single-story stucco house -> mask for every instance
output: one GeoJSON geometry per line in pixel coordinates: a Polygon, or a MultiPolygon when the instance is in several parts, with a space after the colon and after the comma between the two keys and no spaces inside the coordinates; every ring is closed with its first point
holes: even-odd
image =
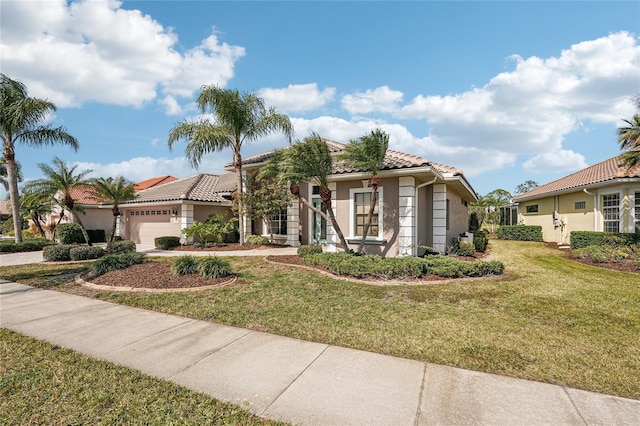
{"type": "MultiPolygon", "coordinates": [[[[373,236],[368,237],[364,251],[385,256],[420,255],[429,247],[444,254],[457,237],[468,230],[468,204],[477,201],[477,194],[459,169],[435,163],[414,155],[388,150],[383,168],[380,172],[379,201],[374,217],[373,236]]],[[[122,213],[117,226],[117,234],[136,243],[153,244],[155,238],[161,236],[180,236],[183,229],[189,227],[195,220],[204,222],[210,214],[232,213],[232,194],[236,188],[236,180],[232,165],[228,163],[226,172],[220,175],[200,174],[177,180],[154,178],[149,180],[157,185],[137,191],[137,198],[119,205],[122,213]]],[[[355,249],[361,238],[362,224],[368,210],[371,190],[368,186],[369,174],[363,170],[347,169],[338,165],[329,179],[333,200],[333,208],[339,224],[351,247],[355,249]]],[[[322,244],[328,252],[340,250],[339,243],[330,223],[297,201],[272,220],[276,241],[293,246],[316,243],[322,244]]],[[[81,217],[87,229],[105,229],[106,235],[110,233],[112,220],[111,206],[84,201],[85,213],[81,217]]],[[[275,150],[243,159],[243,170],[247,172],[258,169],[273,155],[275,150]]],[[[310,183],[300,183],[301,195],[322,210],[317,187],[310,183]]],[[[248,220],[244,222],[246,234],[268,235],[266,223],[248,220]]],[[[332,141],[326,141],[333,155],[340,153],[345,145],[332,141]]]]}
{"type": "Polygon", "coordinates": [[[624,164],[621,156],[616,156],[554,181],[538,187],[514,198],[513,201],[517,206],[519,224],[542,226],[543,240],[563,244],[568,244],[571,231],[595,231],[632,233],[640,231],[640,164],[630,169],[624,164]]]}

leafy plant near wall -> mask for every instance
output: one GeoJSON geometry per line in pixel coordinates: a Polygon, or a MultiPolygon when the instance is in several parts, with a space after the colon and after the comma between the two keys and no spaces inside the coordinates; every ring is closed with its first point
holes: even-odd
{"type": "Polygon", "coordinates": [[[620,245],[620,246],[636,244],[640,244],[640,234],[626,233],[598,232],[594,231],[572,231],[570,234],[570,242],[572,249],[576,249],[596,245],[607,245],[611,246],[620,245]]]}
{"type": "Polygon", "coordinates": [[[531,241],[542,241],[542,227],[535,225],[512,225],[508,226],[502,226],[498,229],[497,234],[498,238],[508,240],[531,241]]]}
{"type": "Polygon", "coordinates": [[[183,229],[183,234],[188,238],[195,238],[201,245],[206,246],[207,242],[212,241],[216,244],[220,244],[223,242],[226,235],[236,231],[237,229],[236,223],[238,219],[234,217],[226,221],[226,213],[210,215],[208,219],[204,222],[194,221],[190,227],[183,229]]]}

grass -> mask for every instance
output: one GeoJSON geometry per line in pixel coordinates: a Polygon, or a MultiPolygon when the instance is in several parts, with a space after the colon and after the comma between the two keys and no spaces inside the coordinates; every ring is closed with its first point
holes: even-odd
{"type": "MultiPolygon", "coordinates": [[[[564,385],[599,392],[640,399],[640,294],[640,276],[588,266],[564,258],[562,254],[539,243],[491,240],[491,258],[506,263],[505,277],[425,285],[379,287],[333,279],[313,272],[283,265],[274,265],[257,258],[229,258],[240,279],[235,285],[196,293],[150,294],[97,293],[95,297],[113,302],[264,331],[287,336],[446,365],[564,385]]],[[[64,284],[57,288],[67,291],[77,291],[74,284],[64,284]]],[[[0,276],[6,277],[6,268],[0,268],[0,276]]]]}
{"type": "Polygon", "coordinates": [[[213,424],[251,425],[264,424],[283,424],[265,420],[251,414],[235,405],[218,401],[206,395],[188,390],[170,382],[154,378],[107,362],[94,360],[78,353],[20,335],[5,329],[0,329],[0,424],[190,424],[194,425],[213,424]]]}

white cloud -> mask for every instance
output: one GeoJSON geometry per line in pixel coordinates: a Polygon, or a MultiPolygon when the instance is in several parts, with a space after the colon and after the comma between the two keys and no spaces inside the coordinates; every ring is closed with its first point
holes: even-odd
{"type": "Polygon", "coordinates": [[[559,150],[559,151],[540,154],[526,161],[523,165],[523,167],[526,171],[539,174],[552,173],[564,173],[573,172],[587,167],[586,161],[584,156],[571,150],[559,150]]]}
{"type": "Polygon", "coordinates": [[[313,110],[321,107],[334,98],[336,92],[336,88],[326,88],[320,91],[316,82],[307,84],[291,84],[286,88],[263,88],[257,94],[264,99],[267,106],[274,106],[281,112],[287,113],[292,112],[300,112],[313,110]]]}
{"type": "Polygon", "coordinates": [[[182,109],[177,101],[174,96],[168,95],[158,101],[158,103],[162,106],[164,110],[167,115],[178,115],[182,113],[182,109]]]}
{"type": "Polygon", "coordinates": [[[372,90],[370,89],[362,93],[358,93],[351,95],[345,95],[342,99],[342,107],[352,114],[365,114],[375,112],[391,113],[396,111],[398,103],[402,101],[403,93],[399,91],[395,91],[386,86],[382,86],[372,90]]]}
{"type": "Polygon", "coordinates": [[[138,10],[121,9],[122,3],[115,1],[81,1],[68,3],[64,0],[46,1],[17,1],[3,2],[0,44],[3,72],[28,84],[30,95],[50,99],[60,107],[78,106],[87,101],[139,107],[155,99],[160,85],[164,94],[176,96],[190,96],[204,84],[217,84],[224,86],[233,76],[234,63],[244,54],[244,48],[219,43],[215,35],[211,35],[198,46],[181,54],[175,49],[179,39],[172,31],[138,10]]]}

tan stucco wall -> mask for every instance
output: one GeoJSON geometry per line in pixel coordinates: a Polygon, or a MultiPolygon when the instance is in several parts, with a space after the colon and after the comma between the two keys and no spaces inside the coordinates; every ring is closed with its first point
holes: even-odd
{"type": "MultiPolygon", "coordinates": [[[[433,199],[433,189],[431,185],[420,188],[418,191],[418,195],[417,206],[418,206],[416,219],[417,225],[417,246],[427,246],[431,247],[433,244],[433,211],[432,207],[433,199]]],[[[417,255],[424,255],[425,249],[418,248],[417,255]]]]}
{"type": "Polygon", "coordinates": [[[449,228],[447,231],[447,245],[450,245],[453,240],[457,238],[460,234],[468,231],[468,206],[464,204],[461,196],[449,187],[447,187],[447,198],[449,201],[449,228]]]}
{"type": "Polygon", "coordinates": [[[225,219],[227,220],[233,217],[233,212],[231,211],[231,207],[223,206],[208,206],[194,205],[194,220],[200,222],[205,222],[211,214],[226,214],[225,219]]]}
{"type": "Polygon", "coordinates": [[[85,229],[103,229],[108,239],[113,225],[113,216],[111,208],[91,208],[85,207],[84,213],[79,212],[78,215],[85,229]]]}

